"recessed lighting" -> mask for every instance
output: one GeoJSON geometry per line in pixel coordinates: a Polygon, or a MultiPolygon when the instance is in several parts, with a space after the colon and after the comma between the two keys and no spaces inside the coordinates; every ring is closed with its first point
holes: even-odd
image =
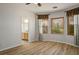
{"type": "Polygon", "coordinates": [[[54,9],[59,8],[57,6],[53,6],[55,7],[51,7],[54,9]]]}

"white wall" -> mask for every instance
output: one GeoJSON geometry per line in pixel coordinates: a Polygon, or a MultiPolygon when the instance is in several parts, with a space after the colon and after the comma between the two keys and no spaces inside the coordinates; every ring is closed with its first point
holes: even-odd
{"type": "Polygon", "coordinates": [[[68,36],[67,33],[67,21],[66,17],[67,19],[66,14],[64,11],[59,11],[57,12],[52,13],[49,15],[48,26],[48,34],[42,34],[41,37],[43,41],[53,41],[66,43],[71,44],[75,44],[74,37],[75,36],[68,36]],[[64,34],[51,34],[51,18],[57,18],[58,17],[64,17],[64,34]]]}
{"type": "Polygon", "coordinates": [[[17,4],[0,4],[0,51],[3,50],[10,48],[15,47],[22,44],[21,41],[22,43],[21,38],[22,33],[21,26],[21,20],[26,17],[27,18],[29,19],[29,42],[30,42],[34,41],[35,37],[35,17],[34,13],[27,11],[28,10],[24,7],[17,4]]]}

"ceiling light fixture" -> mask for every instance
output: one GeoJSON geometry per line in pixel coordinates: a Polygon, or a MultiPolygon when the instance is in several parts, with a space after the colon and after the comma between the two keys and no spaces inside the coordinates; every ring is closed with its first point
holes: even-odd
{"type": "MultiPolygon", "coordinates": [[[[40,7],[43,5],[40,3],[33,3],[35,4],[39,5],[37,6],[40,7]]],[[[25,3],[25,5],[28,5],[32,3],[30,3],[25,3]]]]}
{"type": "Polygon", "coordinates": [[[55,7],[51,7],[54,9],[59,8],[57,6],[53,6],[55,7]]]}

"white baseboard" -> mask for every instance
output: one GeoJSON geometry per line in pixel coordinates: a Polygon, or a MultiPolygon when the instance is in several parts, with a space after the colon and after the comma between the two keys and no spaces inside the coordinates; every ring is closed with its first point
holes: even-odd
{"type": "Polygon", "coordinates": [[[0,51],[3,51],[9,49],[22,45],[23,44],[18,44],[15,46],[13,46],[2,49],[0,51]]]}

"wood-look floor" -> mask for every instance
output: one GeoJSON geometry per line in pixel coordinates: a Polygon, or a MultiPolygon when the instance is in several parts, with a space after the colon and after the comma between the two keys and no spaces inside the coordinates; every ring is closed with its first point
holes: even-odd
{"type": "Polygon", "coordinates": [[[79,48],[71,46],[66,44],[54,42],[50,42],[46,41],[47,42],[37,41],[39,42],[27,43],[26,43],[20,46],[10,49],[3,51],[0,52],[1,55],[79,55],[79,48]]]}

